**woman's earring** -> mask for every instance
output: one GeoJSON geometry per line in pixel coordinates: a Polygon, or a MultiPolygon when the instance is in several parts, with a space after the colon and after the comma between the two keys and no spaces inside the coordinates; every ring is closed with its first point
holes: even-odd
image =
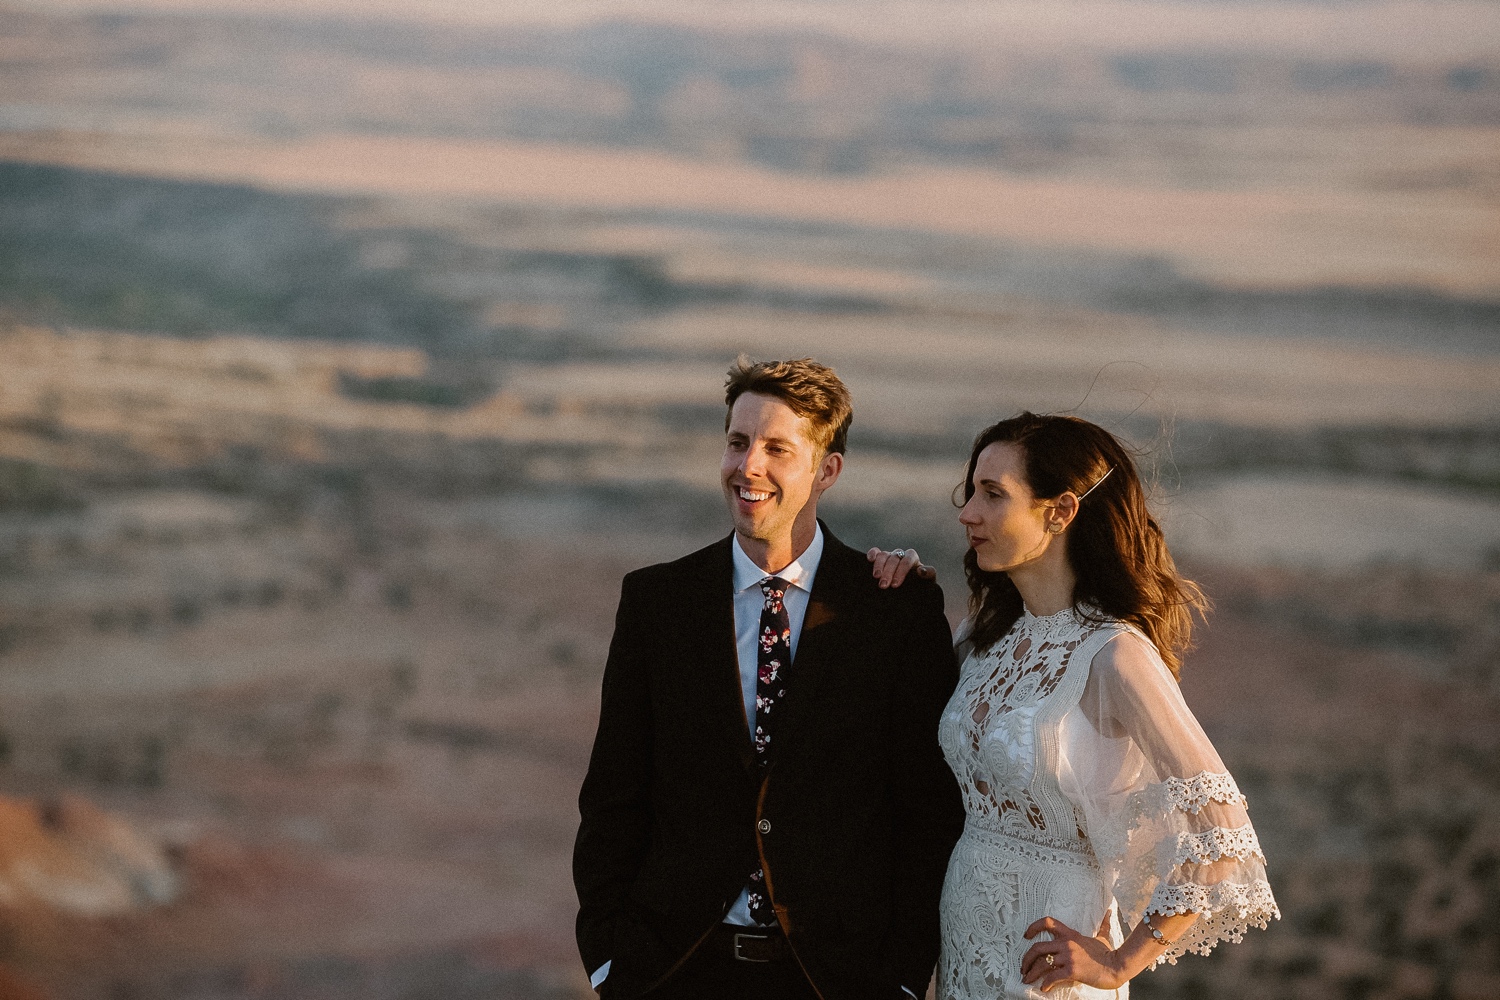
{"type": "Polygon", "coordinates": [[[1058,523],[1054,522],[1048,525],[1048,531],[1053,534],[1060,534],[1063,530],[1063,526],[1058,523]]]}

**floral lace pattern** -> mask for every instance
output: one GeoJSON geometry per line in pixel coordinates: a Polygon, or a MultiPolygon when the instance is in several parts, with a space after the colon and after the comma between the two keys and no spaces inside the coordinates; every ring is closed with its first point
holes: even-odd
{"type": "MultiPolygon", "coordinates": [[[[1047,914],[1096,929],[1106,908],[1098,865],[1083,832],[1081,817],[1055,783],[1058,712],[1077,700],[1087,673],[1087,658],[1108,635],[1096,638],[1080,616],[1070,610],[1044,619],[1027,615],[991,650],[970,655],[940,724],[940,743],[962,789],[967,816],[966,829],[951,857],[941,905],[943,945],[938,972],[938,996],[944,1000],[1042,996],[1020,983],[1020,960],[1031,943],[1021,936],[1030,923],[1047,914]]],[[[1119,995],[1073,984],[1047,993],[1054,1000],[1088,1000],[1119,995]]]]}
{"type": "Polygon", "coordinates": [[[1099,824],[1090,832],[1096,851],[1102,856],[1124,855],[1130,835],[1151,822],[1162,820],[1174,811],[1197,815],[1211,802],[1245,806],[1246,800],[1229,773],[1203,771],[1189,778],[1168,777],[1165,781],[1153,783],[1132,794],[1123,812],[1113,823],[1099,824]]]}
{"type": "Polygon", "coordinates": [[[1209,886],[1193,884],[1159,886],[1148,908],[1148,912],[1165,914],[1198,913],[1199,919],[1152,964],[1152,968],[1163,963],[1174,964],[1180,956],[1191,953],[1206,955],[1221,941],[1239,943],[1250,926],[1265,930],[1272,918],[1279,919],[1280,913],[1268,883],[1262,879],[1249,884],[1222,882],[1209,886]]]}
{"type": "Polygon", "coordinates": [[[1045,831],[1054,820],[1031,793],[1036,767],[1036,714],[1039,707],[1065,680],[1069,664],[1084,635],[1073,624],[1072,611],[1047,618],[1024,617],[1007,637],[980,658],[971,657],[945,714],[942,732],[945,754],[960,783],[970,821],[997,830],[1016,828],[1045,831]]]}
{"type": "Polygon", "coordinates": [[[1119,636],[1131,634],[1155,654],[1140,634],[1085,608],[1043,618],[1025,614],[992,649],[971,653],[941,720],[939,740],[963,792],[968,823],[951,857],[941,904],[942,946],[937,982],[939,1000],[1093,1000],[1128,997],[1128,987],[1105,992],[1071,982],[1044,994],[1020,982],[1020,960],[1032,943],[1021,936],[1034,920],[1049,915],[1085,934],[1103,931],[1115,946],[1145,912],[1201,914],[1159,960],[1173,964],[1182,953],[1206,953],[1221,940],[1238,941],[1249,926],[1263,927],[1279,914],[1264,874],[1262,849],[1244,811],[1245,799],[1198,728],[1165,668],[1114,679],[1121,689],[1112,703],[1089,682],[1098,653],[1119,636]],[[1106,718],[1104,704],[1144,707],[1106,718]],[[1154,730],[1156,713],[1183,732],[1154,730]],[[1095,699],[1092,714],[1080,708],[1087,689],[1095,699]]]}
{"type": "MultiPolygon", "coordinates": [[[[1019,960],[1031,943],[1020,936],[1040,911],[1072,912],[1090,907],[1099,896],[1099,871],[1091,855],[1044,846],[980,828],[969,827],[951,856],[940,907],[944,937],[938,972],[938,996],[945,998],[1033,996],[1019,981],[1019,960]]],[[[1115,994],[1077,987],[1054,990],[1048,996],[1079,1000],[1115,994]]]]}
{"type": "Polygon", "coordinates": [[[1206,825],[1196,830],[1181,828],[1182,816],[1203,817],[1211,804],[1233,806],[1242,815],[1246,800],[1229,773],[1204,771],[1187,778],[1172,777],[1134,793],[1116,823],[1098,823],[1093,842],[1113,881],[1113,894],[1125,919],[1134,924],[1146,913],[1200,913],[1200,918],[1155,964],[1174,964],[1178,956],[1192,952],[1207,954],[1219,941],[1239,942],[1249,926],[1266,927],[1270,919],[1280,917],[1269,885],[1263,878],[1264,855],[1253,827],[1247,822],[1237,826],[1206,825]],[[1210,886],[1194,883],[1191,872],[1226,861],[1250,863],[1210,886]],[[1249,882],[1233,881],[1249,876],[1249,882]]]}
{"type": "Polygon", "coordinates": [[[1189,778],[1169,777],[1164,781],[1151,787],[1152,794],[1142,797],[1154,803],[1164,800],[1163,805],[1195,814],[1211,801],[1244,805],[1245,799],[1231,775],[1224,772],[1212,773],[1204,771],[1189,778]]]}
{"type": "Polygon", "coordinates": [[[1241,827],[1230,829],[1215,827],[1201,833],[1182,832],[1178,834],[1175,848],[1166,859],[1166,865],[1175,868],[1190,862],[1197,864],[1208,864],[1229,857],[1239,859],[1254,857],[1264,862],[1264,857],[1257,837],[1252,827],[1247,824],[1241,827]]]}

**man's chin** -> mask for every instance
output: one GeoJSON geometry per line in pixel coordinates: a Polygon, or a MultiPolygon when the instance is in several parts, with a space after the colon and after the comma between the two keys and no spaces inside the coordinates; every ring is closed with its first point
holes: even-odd
{"type": "Polygon", "coordinates": [[[743,538],[754,539],[761,539],[763,532],[763,527],[754,519],[745,517],[736,512],[732,516],[732,521],[735,532],[743,538]]]}
{"type": "Polygon", "coordinates": [[[734,529],[742,538],[751,539],[762,541],[768,540],[772,533],[767,519],[763,516],[756,516],[740,511],[737,505],[731,509],[731,517],[734,529]]]}

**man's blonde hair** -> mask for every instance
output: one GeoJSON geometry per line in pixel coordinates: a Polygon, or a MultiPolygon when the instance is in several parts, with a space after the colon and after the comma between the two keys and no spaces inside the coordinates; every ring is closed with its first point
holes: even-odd
{"type": "Polygon", "coordinates": [[[727,373],[725,386],[726,400],[726,432],[735,401],[746,392],[778,398],[797,414],[808,419],[811,425],[813,443],[821,447],[823,454],[845,453],[848,429],[852,421],[852,407],[848,390],[832,369],[808,358],[751,363],[743,354],[727,373]]]}

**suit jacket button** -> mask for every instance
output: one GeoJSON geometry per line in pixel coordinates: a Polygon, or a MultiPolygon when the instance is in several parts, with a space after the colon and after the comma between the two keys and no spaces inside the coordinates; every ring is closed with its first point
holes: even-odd
{"type": "Polygon", "coordinates": [[[765,835],[770,833],[772,828],[771,822],[767,819],[762,819],[757,823],[757,828],[761,834],[765,835]]]}

